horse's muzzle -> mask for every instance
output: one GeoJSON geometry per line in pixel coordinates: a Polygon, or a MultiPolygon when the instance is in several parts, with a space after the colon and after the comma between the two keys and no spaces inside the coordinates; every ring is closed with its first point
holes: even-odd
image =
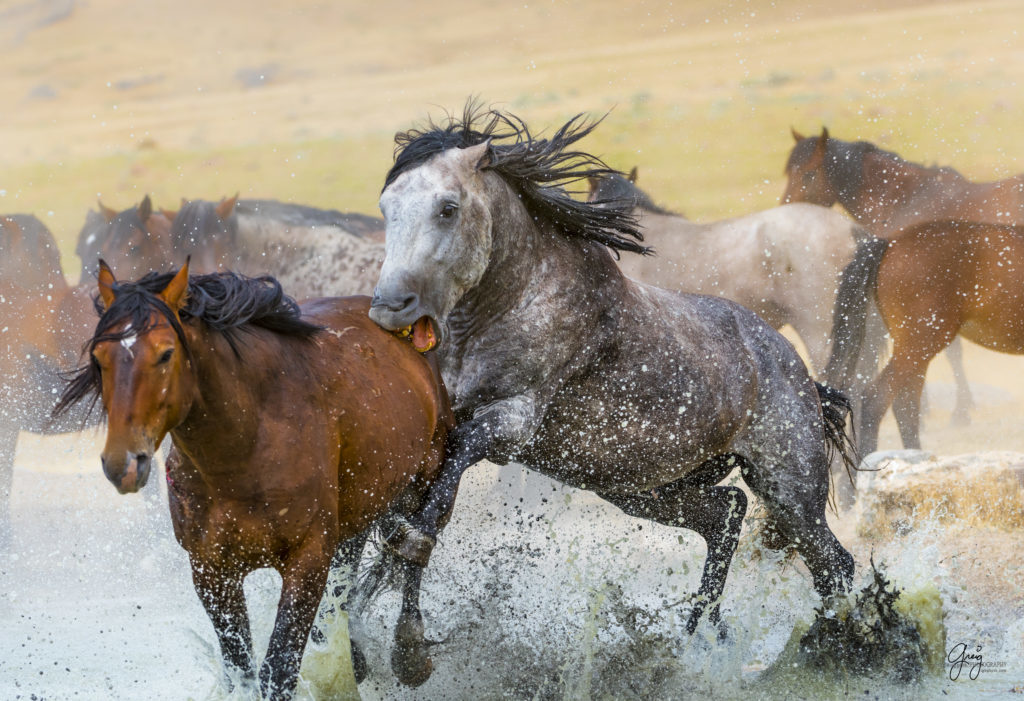
{"type": "Polygon", "coordinates": [[[104,474],[117,489],[120,494],[135,493],[144,487],[148,480],[152,463],[151,455],[147,453],[141,453],[133,454],[126,451],[123,460],[110,460],[105,456],[101,457],[104,474]]]}
{"type": "Polygon", "coordinates": [[[420,309],[420,299],[418,294],[411,293],[398,297],[383,296],[378,292],[372,297],[369,315],[374,322],[386,329],[392,331],[409,326],[423,315],[420,309]]]}

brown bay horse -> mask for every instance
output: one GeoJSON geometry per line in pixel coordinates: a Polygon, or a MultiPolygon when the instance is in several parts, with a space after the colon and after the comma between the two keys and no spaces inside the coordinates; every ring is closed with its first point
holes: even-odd
{"type": "Polygon", "coordinates": [[[891,402],[905,448],[920,448],[919,430],[920,398],[928,363],[959,334],[987,348],[1008,353],[1024,354],[1024,227],[947,220],[911,226],[890,241],[879,239],[861,244],[843,275],[837,300],[833,355],[825,374],[842,386],[846,386],[857,362],[869,300],[874,298],[893,340],[893,353],[887,365],[865,392],[859,434],[861,452],[865,454],[876,449],[879,423],[891,402]]]}
{"type": "MultiPolygon", "coordinates": [[[[316,299],[299,308],[272,278],[251,279],[225,272],[189,278],[187,262],[177,273],[151,274],[134,283],[117,283],[108,267],[100,262],[98,310],[102,315],[88,348],[88,362],[67,385],[57,411],[99,395],[108,421],[102,460],[105,475],[122,493],[136,491],[146,483],[153,453],[168,433],[174,441],[166,475],[175,537],[190,556],[194,586],[215,628],[229,677],[251,685],[257,673],[242,586],[243,577],[256,568],[273,567],[282,575],[282,594],[268,650],[258,674],[261,691],[268,698],[290,698],[331,565],[354,567],[371,525],[393,514],[413,511],[441,463],[445,439],[454,419],[433,358],[417,353],[410,344],[377,327],[368,317],[368,298],[316,299]]],[[[419,608],[420,566],[404,564],[403,604],[391,663],[401,682],[421,684],[431,671],[419,608]]],[[[353,660],[358,678],[363,656],[353,644],[353,660]]]]}
{"type": "MultiPolygon", "coordinates": [[[[970,181],[951,167],[930,167],[911,162],[865,141],[849,142],[833,138],[824,127],[820,136],[806,137],[792,130],[795,143],[786,163],[787,185],[780,202],[807,202],[829,207],[838,202],[860,224],[877,237],[891,239],[925,222],[958,220],[1024,226],[1024,174],[998,181],[981,183],[970,181]]],[[[960,342],[956,341],[946,351],[957,383],[957,397],[953,420],[959,424],[968,424],[972,398],[964,372],[960,342]]]]}

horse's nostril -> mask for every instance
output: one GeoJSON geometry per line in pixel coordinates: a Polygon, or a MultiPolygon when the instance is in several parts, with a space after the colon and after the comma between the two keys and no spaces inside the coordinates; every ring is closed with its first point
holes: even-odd
{"type": "Polygon", "coordinates": [[[400,312],[406,310],[415,308],[418,304],[418,295],[414,293],[401,297],[385,297],[376,292],[371,301],[371,306],[380,308],[382,307],[392,312],[400,312]]]}

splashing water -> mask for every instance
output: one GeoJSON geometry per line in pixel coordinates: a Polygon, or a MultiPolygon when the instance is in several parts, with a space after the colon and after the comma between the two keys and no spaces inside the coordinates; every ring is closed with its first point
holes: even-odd
{"type": "MultiPolygon", "coordinates": [[[[856,590],[872,582],[871,557],[901,591],[896,608],[915,623],[929,653],[924,678],[909,685],[882,675],[836,679],[802,668],[780,676],[771,674],[797,631],[807,631],[821,603],[800,560],[761,547],[755,518],[748,518],[723,597],[724,640],[715,626],[703,623],[693,637],[683,634],[688,597],[698,586],[706,546],[696,534],[626,517],[591,494],[571,490],[532,474],[482,464],[469,472],[456,509],[425,574],[422,600],[435,672],[418,690],[399,686],[388,668],[399,594],[385,591],[372,602],[358,627],[370,674],[358,690],[363,699],[423,699],[505,698],[548,699],[731,698],[805,696],[828,698],[862,695],[902,698],[948,695],[954,698],[1004,694],[1024,682],[1024,619],[1019,532],[952,527],[940,514],[918,513],[877,542],[858,534],[854,521],[836,520],[837,532],[858,559],[856,590]],[[954,681],[948,656],[962,642],[971,654],[980,645],[985,662],[973,680],[971,659],[954,681]]],[[[0,559],[0,697],[204,699],[253,699],[251,690],[226,691],[213,630],[192,589],[187,559],[170,535],[165,504],[153,513],[141,496],[119,497],[97,469],[97,446],[75,438],[28,438],[20,452],[14,492],[14,544],[0,559]]],[[[297,699],[354,698],[344,615],[337,615],[328,643],[307,648],[297,699]]],[[[261,570],[245,582],[257,654],[262,655],[273,621],[280,581],[276,573],[261,570]]]]}

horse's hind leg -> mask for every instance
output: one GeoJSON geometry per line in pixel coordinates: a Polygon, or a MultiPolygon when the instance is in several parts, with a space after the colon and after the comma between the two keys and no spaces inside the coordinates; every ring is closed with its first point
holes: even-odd
{"type": "Polygon", "coordinates": [[[744,459],[741,471],[744,480],[769,511],[773,533],[780,539],[779,544],[794,544],[812,574],[815,590],[824,598],[836,593],[850,590],[855,563],[849,552],[845,550],[827,524],[825,512],[828,495],[828,477],[824,445],[800,459],[800,449],[787,450],[786,460],[774,460],[763,455],[755,461],[744,459]]]}
{"type": "MultiPolygon", "coordinates": [[[[348,604],[361,556],[370,531],[368,530],[340,544],[331,561],[331,571],[341,573],[342,581],[337,583],[331,593],[332,603],[341,600],[337,605],[347,612],[348,604]]],[[[356,683],[362,682],[367,674],[367,663],[364,655],[352,636],[352,623],[350,619],[349,632],[351,659],[356,683]]],[[[311,640],[318,645],[326,644],[327,636],[322,629],[322,621],[316,620],[311,631],[311,640]]]]}
{"type": "Polygon", "coordinates": [[[649,519],[667,525],[693,530],[703,537],[707,545],[707,555],[699,589],[694,600],[691,616],[687,623],[688,632],[693,633],[706,608],[711,605],[709,620],[717,624],[720,619],[720,601],[730,564],[736,549],[743,518],[747,507],[747,497],[740,488],[725,486],[713,486],[727,475],[737,463],[736,456],[722,455],[706,462],[691,475],[647,493],[628,495],[603,493],[599,495],[632,516],[649,519]]]}
{"type": "Polygon", "coordinates": [[[958,426],[966,426],[970,424],[970,413],[975,407],[972,394],[965,372],[963,354],[963,343],[959,337],[955,337],[945,351],[946,357],[951,367],[956,385],[956,401],[951,420],[952,424],[958,426]]]}

